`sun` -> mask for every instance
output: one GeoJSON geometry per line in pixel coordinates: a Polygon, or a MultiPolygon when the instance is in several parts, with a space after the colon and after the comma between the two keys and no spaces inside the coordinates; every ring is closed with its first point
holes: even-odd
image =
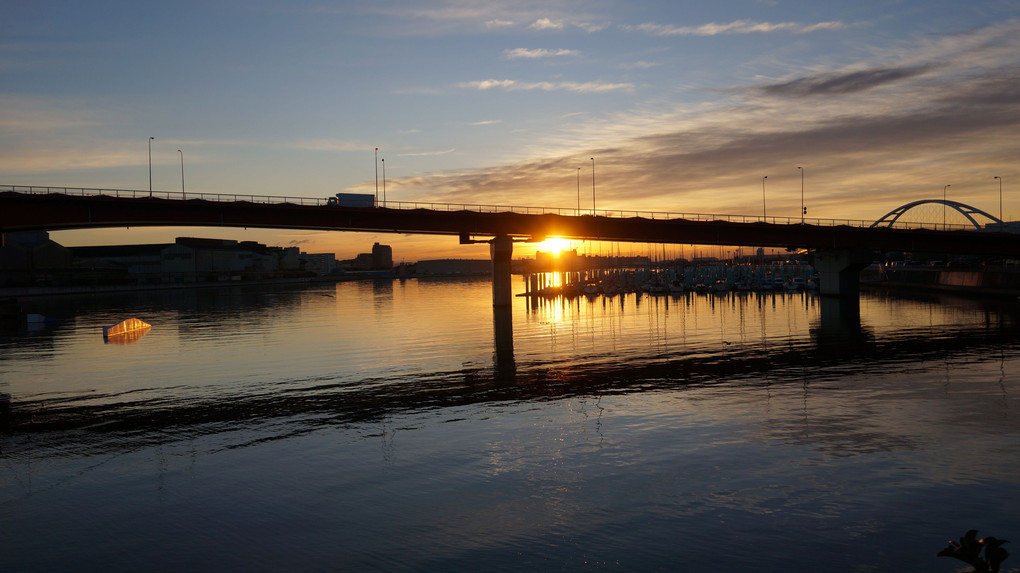
{"type": "Polygon", "coordinates": [[[571,240],[560,238],[548,238],[537,245],[537,250],[550,253],[554,255],[558,255],[563,251],[569,250],[571,245],[571,240]]]}

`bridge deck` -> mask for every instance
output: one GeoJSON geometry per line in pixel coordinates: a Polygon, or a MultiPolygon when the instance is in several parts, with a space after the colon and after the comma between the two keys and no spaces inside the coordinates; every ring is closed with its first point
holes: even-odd
{"type": "Polygon", "coordinates": [[[190,226],[275,228],[464,235],[475,237],[511,236],[539,240],[548,236],[601,241],[805,248],[818,250],[864,248],[885,251],[920,251],[979,254],[1020,257],[1020,235],[962,229],[940,230],[917,228],[868,228],[869,222],[805,220],[805,224],[786,218],[770,218],[766,221],[756,217],[607,211],[577,214],[574,210],[423,203],[387,203],[384,207],[364,208],[325,206],[325,200],[235,195],[200,196],[136,191],[36,188],[0,189],[0,231],[57,230],[133,226],[190,226]]]}

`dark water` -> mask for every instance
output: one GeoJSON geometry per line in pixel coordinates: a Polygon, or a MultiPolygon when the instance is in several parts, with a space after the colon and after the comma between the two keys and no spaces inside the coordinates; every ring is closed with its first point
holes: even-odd
{"type": "Polygon", "coordinates": [[[809,294],[644,296],[530,302],[517,297],[511,317],[493,314],[488,281],[408,280],[257,289],[227,288],[29,301],[27,310],[63,320],[39,331],[7,332],[0,345],[0,563],[5,571],[96,570],[262,570],[399,571],[404,570],[959,571],[963,564],[934,555],[966,530],[1020,540],[1020,420],[1016,414],[1020,358],[1020,307],[1013,303],[863,294],[858,313],[809,294]],[[104,344],[101,327],[131,316],[150,322],[153,329],[131,344],[104,344]]]}

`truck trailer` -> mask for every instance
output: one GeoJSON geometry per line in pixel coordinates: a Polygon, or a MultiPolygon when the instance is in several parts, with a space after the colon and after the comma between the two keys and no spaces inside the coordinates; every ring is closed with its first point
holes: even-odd
{"type": "Polygon", "coordinates": [[[371,208],[376,207],[374,194],[344,193],[338,193],[334,196],[328,198],[327,205],[332,206],[348,207],[371,208]]]}

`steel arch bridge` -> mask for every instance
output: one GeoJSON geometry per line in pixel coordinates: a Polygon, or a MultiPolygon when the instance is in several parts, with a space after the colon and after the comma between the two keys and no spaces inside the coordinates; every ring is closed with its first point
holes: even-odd
{"type": "Polygon", "coordinates": [[[984,217],[1001,226],[1002,222],[1000,219],[988,213],[976,208],[956,201],[939,199],[927,199],[912,202],[901,206],[891,211],[873,223],[869,228],[883,227],[881,226],[893,227],[897,220],[906,212],[915,207],[926,204],[940,204],[953,209],[962,215],[978,230],[982,230],[985,228],[974,218],[974,214],[984,217]]]}

